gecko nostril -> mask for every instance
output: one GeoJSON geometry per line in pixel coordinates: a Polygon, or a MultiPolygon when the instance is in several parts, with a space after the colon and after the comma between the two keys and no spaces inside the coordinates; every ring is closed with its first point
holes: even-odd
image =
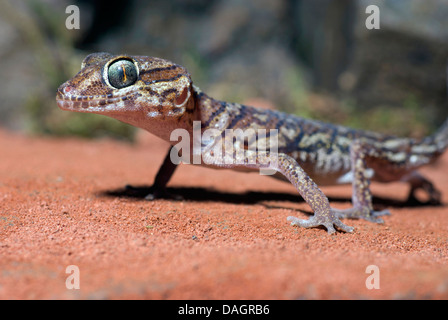
{"type": "Polygon", "coordinates": [[[64,86],[63,93],[66,94],[70,94],[74,89],[74,88],[70,86],[66,86],[65,88],[64,86]]]}

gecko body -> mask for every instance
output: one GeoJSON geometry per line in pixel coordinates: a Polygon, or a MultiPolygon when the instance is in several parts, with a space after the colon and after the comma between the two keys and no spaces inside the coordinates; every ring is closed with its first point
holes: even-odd
{"type": "MultiPolygon", "coordinates": [[[[336,231],[335,227],[346,232],[352,232],[353,228],[341,222],[340,218],[360,218],[375,222],[382,222],[381,216],[389,214],[388,210],[378,211],[373,210],[371,193],[369,187],[370,181],[388,182],[402,181],[410,184],[409,200],[416,200],[415,192],[422,188],[428,195],[429,201],[435,204],[440,203],[441,194],[432,183],[416,171],[420,167],[434,162],[445,150],[448,144],[448,120],[434,134],[422,139],[403,138],[326,123],[280,112],[220,101],[210,97],[193,85],[190,75],[184,67],[163,59],[141,56],[114,55],[107,53],[94,53],[84,59],[80,72],[58,88],[56,99],[59,107],[64,110],[102,114],[144,129],[169,142],[172,146],[156,176],[153,186],[152,198],[164,196],[165,188],[177,166],[170,159],[176,142],[171,139],[172,132],[180,128],[193,137],[194,123],[199,123],[201,132],[211,129],[218,133],[217,137],[203,141],[199,153],[203,164],[209,167],[251,171],[263,168],[276,171],[274,177],[290,181],[313,210],[314,215],[306,220],[288,217],[292,224],[304,227],[324,226],[330,234],[336,231]],[[352,208],[341,210],[332,208],[318,185],[331,185],[352,183],[352,208]],[[268,145],[269,135],[237,142],[224,134],[228,129],[276,132],[276,147],[275,154],[269,148],[262,152],[256,152],[253,146],[261,141],[268,145]],[[222,157],[233,158],[238,150],[244,159],[237,163],[217,160],[213,155],[218,142],[231,143],[234,147],[232,154],[223,149],[222,157]],[[264,161],[273,154],[276,159],[275,163],[264,161]]],[[[197,152],[190,156],[198,156],[197,152]]]]}

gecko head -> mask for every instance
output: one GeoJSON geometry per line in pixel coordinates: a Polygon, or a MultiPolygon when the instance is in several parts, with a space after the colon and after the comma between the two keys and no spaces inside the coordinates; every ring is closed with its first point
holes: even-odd
{"type": "Polygon", "coordinates": [[[108,53],[95,53],[87,56],[82,63],[80,71],[73,78],[61,85],[58,89],[56,98],[58,106],[64,110],[105,114],[123,121],[133,124],[132,118],[141,118],[141,113],[152,119],[164,119],[172,117],[179,117],[187,111],[193,109],[192,86],[190,75],[185,68],[163,59],[143,56],[113,55],[108,53]]]}

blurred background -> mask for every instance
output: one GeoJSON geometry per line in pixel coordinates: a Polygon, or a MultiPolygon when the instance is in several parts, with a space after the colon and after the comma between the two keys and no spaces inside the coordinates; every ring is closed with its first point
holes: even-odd
{"type": "Polygon", "coordinates": [[[68,135],[94,137],[107,135],[132,141],[135,132],[132,127],[102,116],[65,112],[58,109],[55,100],[56,88],[78,72],[83,59],[88,53],[102,51],[161,57],[183,65],[189,70],[196,85],[216,99],[278,109],[303,116],[361,128],[408,136],[420,137],[433,131],[447,116],[448,0],[168,0],[132,1],[0,0],[0,127],[37,134],[68,135]],[[380,8],[380,30],[368,30],[365,26],[367,6],[372,4],[380,8]],[[68,30],[65,25],[67,17],[66,7],[73,4],[80,8],[80,30],[68,30]]]}

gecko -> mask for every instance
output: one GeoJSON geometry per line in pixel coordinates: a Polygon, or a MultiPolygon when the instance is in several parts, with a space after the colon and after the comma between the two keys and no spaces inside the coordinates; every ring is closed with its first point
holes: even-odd
{"type": "MultiPolygon", "coordinates": [[[[199,156],[202,161],[198,165],[243,171],[254,171],[263,168],[275,171],[273,177],[289,181],[314,212],[307,220],[292,216],[286,217],[291,224],[301,227],[324,227],[328,233],[343,232],[353,232],[354,228],[343,223],[341,219],[360,219],[383,224],[382,217],[391,213],[387,210],[374,210],[370,185],[371,181],[386,183],[400,181],[410,184],[408,200],[417,200],[416,190],[424,190],[431,204],[441,204],[441,194],[431,182],[416,170],[422,166],[433,163],[445,150],[448,144],[448,118],[433,135],[419,139],[400,137],[323,122],[277,111],[221,101],[210,97],[193,84],[190,73],[182,66],[161,58],[143,56],[119,55],[101,52],[90,54],[83,60],[80,71],[71,79],[61,85],[58,89],[56,97],[58,107],[63,110],[105,115],[145,130],[169,142],[171,146],[154,180],[148,199],[162,198],[167,195],[166,186],[178,165],[172,161],[172,155],[180,152],[171,138],[172,131],[180,129],[193,136],[195,123],[199,125],[201,133],[213,128],[218,134],[209,139],[204,139],[190,156],[199,156]],[[273,130],[277,144],[275,148],[258,152],[252,147],[258,140],[249,138],[242,143],[232,138],[226,138],[225,132],[238,129],[273,130]],[[331,207],[328,198],[318,186],[352,184],[352,206],[347,209],[338,209],[331,207]],[[220,161],[212,153],[222,141],[234,145],[233,154],[223,150],[223,157],[234,157],[236,151],[241,151],[242,162],[220,161]],[[275,154],[276,161],[266,161],[267,157],[275,154]]],[[[271,138],[268,132],[261,140],[271,138]]]]}

